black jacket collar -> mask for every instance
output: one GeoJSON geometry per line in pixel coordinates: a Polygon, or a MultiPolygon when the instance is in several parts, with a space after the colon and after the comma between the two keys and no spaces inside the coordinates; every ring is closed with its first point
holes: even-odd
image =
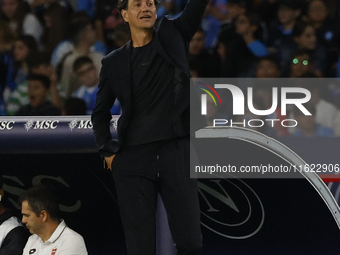
{"type": "Polygon", "coordinates": [[[7,220],[13,216],[12,211],[11,213],[11,209],[10,211],[9,209],[7,210],[2,214],[0,216],[0,225],[7,220]]]}

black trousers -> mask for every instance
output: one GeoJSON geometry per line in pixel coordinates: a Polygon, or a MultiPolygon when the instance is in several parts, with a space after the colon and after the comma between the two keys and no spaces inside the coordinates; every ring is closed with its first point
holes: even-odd
{"type": "Polygon", "coordinates": [[[115,181],[120,211],[126,238],[128,255],[152,255],[156,254],[156,217],[157,193],[161,195],[167,213],[171,234],[177,250],[177,254],[184,255],[193,255],[200,254],[201,244],[200,217],[200,211],[198,199],[196,179],[190,179],[189,166],[189,138],[178,138],[169,140],[134,146],[124,148],[117,154],[112,163],[113,174],[115,181]]]}

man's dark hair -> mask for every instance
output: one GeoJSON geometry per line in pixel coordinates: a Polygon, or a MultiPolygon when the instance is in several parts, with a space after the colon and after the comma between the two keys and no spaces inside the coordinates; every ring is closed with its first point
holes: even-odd
{"type": "Polygon", "coordinates": [[[87,107],[85,101],[79,98],[78,98],[71,97],[66,99],[63,106],[64,108],[64,114],[68,116],[73,115],[86,115],[87,107]]]}
{"type": "Polygon", "coordinates": [[[278,0],[279,6],[279,8],[286,8],[294,10],[301,9],[302,9],[302,5],[303,3],[299,0],[280,0],[279,2],[278,0]]]}
{"type": "Polygon", "coordinates": [[[80,20],[71,24],[71,30],[70,28],[71,33],[70,38],[71,36],[71,41],[72,41],[74,45],[78,45],[80,43],[81,39],[81,37],[83,33],[88,26],[92,26],[92,24],[90,21],[86,20],[80,20]]]}
{"type": "Polygon", "coordinates": [[[2,189],[3,185],[3,178],[1,174],[0,176],[0,189],[2,189]]]}
{"type": "Polygon", "coordinates": [[[251,3],[247,3],[251,1],[243,0],[228,0],[228,4],[236,5],[242,7],[240,8],[245,8],[247,9],[251,6],[247,6],[251,3]]]}
{"type": "Polygon", "coordinates": [[[32,80],[41,82],[46,89],[49,89],[50,87],[50,80],[47,76],[43,75],[34,74],[30,74],[29,78],[28,76],[28,81],[32,80]]]}
{"type": "Polygon", "coordinates": [[[35,39],[32,35],[21,35],[15,40],[18,41],[22,41],[30,50],[32,54],[32,52],[34,53],[38,52],[38,45],[35,39]]]}
{"type": "MultiPolygon", "coordinates": [[[[118,0],[117,7],[118,10],[121,15],[121,10],[127,10],[128,6],[128,1],[130,0],[118,0]]],[[[157,6],[159,2],[159,0],[154,0],[155,7],[156,6],[157,6]]]]}
{"type": "Polygon", "coordinates": [[[292,34],[293,38],[296,37],[300,37],[305,31],[307,27],[313,27],[311,23],[310,22],[302,21],[304,20],[300,20],[296,22],[293,28],[292,34]]]}
{"type": "Polygon", "coordinates": [[[309,57],[309,60],[312,60],[312,58],[310,53],[311,52],[305,49],[297,49],[292,53],[291,58],[293,59],[299,56],[306,55],[309,57]]]}
{"type": "Polygon", "coordinates": [[[73,71],[76,72],[85,64],[93,64],[93,61],[87,56],[82,56],[78,58],[77,58],[74,63],[73,66],[73,71]]]}
{"type": "Polygon", "coordinates": [[[37,54],[31,55],[27,58],[27,63],[30,69],[31,68],[36,68],[42,65],[46,65],[46,66],[50,65],[50,55],[45,53],[39,52],[37,54]]]}
{"type": "Polygon", "coordinates": [[[53,220],[58,220],[60,219],[59,214],[59,206],[57,197],[54,191],[49,187],[42,185],[38,185],[40,186],[34,186],[26,191],[20,196],[19,200],[20,204],[25,201],[27,201],[30,208],[37,216],[38,217],[43,210],[45,210],[53,220]]]}
{"type": "Polygon", "coordinates": [[[269,55],[264,57],[263,57],[258,60],[257,64],[263,61],[267,61],[272,63],[276,65],[279,70],[279,64],[277,58],[273,55],[269,55]]]}

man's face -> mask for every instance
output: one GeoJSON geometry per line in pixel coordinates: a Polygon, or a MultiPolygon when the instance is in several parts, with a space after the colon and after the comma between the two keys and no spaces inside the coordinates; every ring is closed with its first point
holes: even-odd
{"type": "Polygon", "coordinates": [[[240,34],[241,35],[247,34],[250,30],[251,32],[251,25],[248,18],[244,15],[242,14],[238,16],[236,22],[236,33],[240,34]]]}
{"type": "Polygon", "coordinates": [[[205,32],[200,31],[196,32],[192,39],[191,39],[189,47],[189,53],[193,55],[197,55],[200,54],[204,47],[205,41],[205,37],[204,33],[205,32]]]}
{"type": "Polygon", "coordinates": [[[121,13],[125,21],[129,23],[130,29],[148,29],[153,28],[157,18],[156,11],[156,7],[154,1],[155,0],[129,0],[127,10],[122,10],[122,12],[121,13]]]}
{"type": "Polygon", "coordinates": [[[243,7],[239,5],[233,3],[229,3],[228,5],[227,3],[226,9],[228,14],[231,20],[232,19],[233,19],[237,17],[241,14],[244,14],[246,11],[247,10],[243,7]]]}
{"type": "Polygon", "coordinates": [[[280,76],[280,72],[277,66],[274,62],[267,60],[263,60],[259,62],[257,66],[256,75],[257,78],[275,78],[280,76]]]}
{"type": "Polygon", "coordinates": [[[18,2],[15,0],[1,0],[0,5],[1,3],[1,9],[5,16],[10,19],[11,18],[14,16],[18,8],[18,2]]]}
{"type": "Polygon", "coordinates": [[[33,234],[39,234],[42,228],[42,226],[43,220],[41,216],[38,217],[31,209],[28,203],[28,201],[23,201],[22,204],[22,211],[21,209],[22,217],[22,223],[25,224],[29,231],[33,234]]]}
{"type": "Polygon", "coordinates": [[[44,85],[39,81],[35,80],[30,80],[28,83],[28,94],[31,106],[34,108],[35,108],[44,103],[48,94],[48,89],[46,89],[44,85]]]}
{"type": "Polygon", "coordinates": [[[310,50],[314,50],[316,48],[317,40],[314,28],[311,26],[307,26],[304,32],[298,37],[294,38],[296,43],[298,44],[299,48],[310,50]]]}
{"type": "Polygon", "coordinates": [[[284,7],[280,7],[278,11],[278,18],[280,23],[284,25],[289,23],[297,19],[300,14],[300,10],[295,10],[290,8],[284,7]]]}
{"type": "Polygon", "coordinates": [[[16,40],[14,44],[14,57],[16,61],[21,61],[25,60],[28,56],[30,52],[30,50],[28,46],[22,41],[20,40],[16,40]]]}
{"type": "Polygon", "coordinates": [[[312,71],[312,67],[309,56],[307,55],[299,55],[301,56],[297,56],[292,60],[291,65],[291,72],[290,77],[294,78],[299,77],[303,75],[309,71],[312,71]]]}
{"type": "Polygon", "coordinates": [[[314,22],[322,22],[327,18],[328,14],[328,9],[324,2],[319,0],[313,0],[315,1],[311,1],[308,8],[308,17],[314,22]]]}
{"type": "Polygon", "coordinates": [[[87,25],[84,29],[82,33],[82,40],[83,40],[89,43],[90,44],[94,44],[96,40],[96,33],[92,25],[87,25]]]}
{"type": "Polygon", "coordinates": [[[99,80],[99,79],[96,67],[91,63],[85,63],[87,64],[83,64],[76,72],[78,78],[81,83],[87,87],[92,87],[98,84],[99,80]]]}

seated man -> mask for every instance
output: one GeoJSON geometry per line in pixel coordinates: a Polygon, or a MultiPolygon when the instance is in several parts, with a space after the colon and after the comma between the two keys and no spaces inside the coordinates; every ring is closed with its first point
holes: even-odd
{"type": "Polygon", "coordinates": [[[21,195],[20,200],[22,207],[22,221],[33,235],[28,240],[24,249],[23,255],[27,255],[31,254],[38,255],[44,254],[67,255],[71,254],[74,255],[88,255],[87,250],[82,236],[77,233],[68,227],[64,221],[59,218],[59,206],[55,194],[48,188],[44,186],[34,186],[21,195]]]}
{"type": "Polygon", "coordinates": [[[20,108],[16,115],[21,116],[55,116],[61,114],[60,110],[51,103],[47,98],[49,94],[50,84],[50,80],[47,76],[39,75],[31,75],[28,79],[28,88],[29,104],[26,105],[20,108]]]}
{"type": "Polygon", "coordinates": [[[0,254],[5,255],[22,254],[23,249],[27,241],[29,234],[24,228],[18,219],[14,215],[12,211],[5,206],[4,199],[5,192],[3,188],[3,182],[1,174],[0,177],[0,254]]]}

